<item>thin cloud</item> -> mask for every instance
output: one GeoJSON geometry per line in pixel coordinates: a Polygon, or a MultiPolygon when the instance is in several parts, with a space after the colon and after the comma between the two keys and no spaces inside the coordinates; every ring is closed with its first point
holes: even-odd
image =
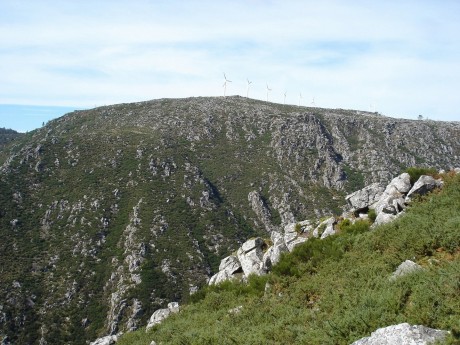
{"type": "Polygon", "coordinates": [[[209,95],[216,96],[222,95],[223,72],[234,82],[227,89],[227,94],[246,95],[246,78],[253,80],[250,97],[265,99],[267,82],[273,90],[269,99],[282,103],[284,92],[288,91],[287,102],[297,104],[299,91],[303,94],[307,105],[314,96],[318,106],[367,109],[372,102],[381,113],[415,118],[419,114],[428,111],[431,118],[454,120],[458,102],[452,93],[460,87],[460,72],[456,67],[460,54],[458,33],[460,29],[460,3],[453,1],[388,1],[379,3],[363,1],[235,1],[230,4],[213,1],[131,1],[20,1],[9,0],[0,3],[0,103],[69,105],[85,107],[102,104],[137,101],[155,98],[209,95]]]}

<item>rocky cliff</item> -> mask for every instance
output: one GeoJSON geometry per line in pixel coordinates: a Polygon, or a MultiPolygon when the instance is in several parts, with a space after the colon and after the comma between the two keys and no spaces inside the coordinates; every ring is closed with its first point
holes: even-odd
{"type": "Polygon", "coordinates": [[[218,269],[220,260],[239,247],[246,239],[256,235],[268,237],[268,233],[300,220],[322,217],[341,212],[345,195],[372,183],[386,183],[404,167],[418,165],[447,169],[460,165],[460,124],[396,119],[364,112],[285,106],[238,97],[216,98],[167,99],[131,104],[123,104],[70,113],[2,148],[0,175],[0,262],[2,268],[0,290],[0,331],[16,343],[84,343],[99,336],[134,329],[145,323],[153,311],[173,300],[184,300],[195,287],[204,284],[218,269]]]}

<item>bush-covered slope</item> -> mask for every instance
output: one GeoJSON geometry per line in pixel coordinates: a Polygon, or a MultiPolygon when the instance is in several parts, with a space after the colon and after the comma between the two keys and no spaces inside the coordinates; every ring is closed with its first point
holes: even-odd
{"type": "Polygon", "coordinates": [[[355,340],[368,335],[377,328],[404,322],[432,327],[451,331],[450,343],[460,344],[460,176],[445,176],[445,185],[441,192],[432,193],[412,205],[402,217],[393,222],[370,231],[364,227],[351,227],[337,235],[321,240],[316,239],[307,241],[285,256],[269,275],[250,279],[247,285],[229,282],[202,290],[177,314],[173,315],[147,333],[143,330],[123,335],[118,344],[148,344],[153,340],[158,344],[349,344],[355,340]],[[416,261],[423,269],[392,280],[388,279],[399,264],[408,259],[416,261]],[[239,312],[230,311],[241,306],[239,312]]]}

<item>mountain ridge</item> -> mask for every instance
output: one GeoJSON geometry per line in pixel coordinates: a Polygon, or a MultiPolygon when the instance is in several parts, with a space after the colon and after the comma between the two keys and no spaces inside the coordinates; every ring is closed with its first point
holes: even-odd
{"type": "Polygon", "coordinates": [[[299,220],[322,217],[341,212],[346,194],[373,182],[387,182],[407,166],[422,165],[446,170],[460,165],[460,123],[401,120],[355,111],[286,106],[238,97],[167,99],[102,107],[69,113],[26,135],[4,148],[0,171],[0,235],[7,240],[0,245],[0,259],[5,271],[0,293],[4,317],[0,318],[1,331],[22,343],[33,343],[37,341],[83,343],[104,334],[133,329],[144,323],[149,313],[169,301],[186,299],[196,286],[204,285],[218,267],[221,258],[234,250],[251,236],[266,236],[272,230],[299,220]],[[62,327],[57,327],[55,321],[59,314],[65,316],[62,327]]]}

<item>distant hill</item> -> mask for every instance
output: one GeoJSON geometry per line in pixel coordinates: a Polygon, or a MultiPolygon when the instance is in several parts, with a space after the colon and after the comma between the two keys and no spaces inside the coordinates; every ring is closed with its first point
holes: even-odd
{"type": "Polygon", "coordinates": [[[19,133],[11,129],[1,128],[0,129],[0,148],[17,138],[23,135],[22,133],[19,133]]]}
{"type": "Polygon", "coordinates": [[[252,236],[268,236],[270,232],[292,222],[341,213],[345,195],[373,182],[386,182],[410,165],[447,169],[460,166],[460,123],[401,120],[353,110],[311,108],[277,104],[239,97],[204,98],[164,99],[145,102],[107,106],[69,113],[26,135],[0,152],[0,239],[0,335],[8,335],[12,343],[84,344],[102,335],[135,329],[145,324],[152,311],[172,301],[186,300],[195,287],[205,285],[209,277],[217,271],[220,260],[252,236]]]}

